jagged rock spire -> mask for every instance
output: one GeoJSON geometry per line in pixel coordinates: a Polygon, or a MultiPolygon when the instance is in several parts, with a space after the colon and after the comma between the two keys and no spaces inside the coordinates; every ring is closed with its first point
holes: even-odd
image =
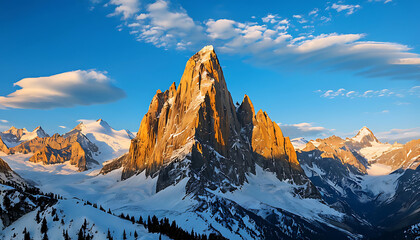
{"type": "MultiPolygon", "coordinates": [[[[169,89],[163,92],[158,90],[153,98],[148,111],[142,119],[137,136],[133,139],[128,156],[124,161],[122,179],[126,179],[134,174],[139,173],[145,170],[148,177],[158,175],[157,191],[177,182],[186,177],[191,177],[187,186],[187,192],[202,191],[206,188],[220,188],[224,191],[233,190],[246,181],[246,172],[255,173],[255,163],[275,173],[280,180],[288,179],[298,184],[309,182],[299,164],[293,147],[289,139],[284,137],[278,125],[271,120],[266,113],[261,110],[256,114],[251,100],[246,94],[241,105],[237,110],[229,93],[219,61],[212,46],[206,46],[189,59],[178,87],[173,83],[169,89]]],[[[305,195],[311,195],[315,190],[308,184],[310,188],[305,195]]]]}

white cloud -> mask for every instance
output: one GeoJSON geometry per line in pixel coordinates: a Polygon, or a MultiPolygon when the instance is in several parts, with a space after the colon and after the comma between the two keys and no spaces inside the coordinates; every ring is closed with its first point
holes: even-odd
{"type": "Polygon", "coordinates": [[[386,4],[387,3],[389,3],[393,1],[391,0],[369,0],[369,2],[382,2],[386,4]]]}
{"type": "Polygon", "coordinates": [[[308,15],[311,16],[312,15],[317,16],[319,11],[319,10],[320,9],[316,8],[314,9],[310,12],[309,13],[308,15]]]}
{"type": "Polygon", "coordinates": [[[383,142],[388,142],[392,143],[396,141],[400,143],[405,143],[412,140],[416,139],[420,139],[420,127],[415,127],[417,128],[403,129],[393,129],[389,131],[377,133],[376,135],[379,140],[383,142]]]}
{"type": "Polygon", "coordinates": [[[3,119],[1,119],[0,122],[4,123],[8,123],[8,121],[3,119]]]}
{"type": "Polygon", "coordinates": [[[295,48],[299,51],[302,52],[310,52],[327,48],[336,45],[343,45],[347,43],[353,42],[363,37],[363,34],[346,34],[342,35],[334,34],[331,34],[327,35],[321,35],[309,40],[303,42],[295,48]]]}
{"type": "Polygon", "coordinates": [[[72,107],[78,105],[88,105],[112,102],[125,97],[125,92],[112,84],[111,80],[107,77],[105,72],[100,72],[92,70],[86,71],[78,70],[45,77],[29,78],[25,78],[13,84],[21,88],[6,96],[0,96],[0,108],[46,109],[61,107],[72,107]]]}
{"type": "Polygon", "coordinates": [[[410,95],[412,95],[420,97],[420,86],[415,86],[413,87],[408,91],[410,95]]]}
{"type": "Polygon", "coordinates": [[[325,128],[326,127],[315,126],[311,123],[286,124],[284,124],[278,123],[280,124],[277,125],[279,125],[282,131],[284,136],[289,136],[291,139],[299,137],[307,137],[328,136],[334,130],[325,128]]]}
{"type": "Polygon", "coordinates": [[[140,3],[139,0],[111,0],[108,5],[116,5],[115,9],[113,13],[108,16],[111,16],[122,15],[124,19],[127,19],[131,17],[135,14],[140,10],[139,5],[140,7],[140,3]]]}
{"type": "Polygon", "coordinates": [[[345,14],[350,15],[352,14],[358,9],[362,7],[359,5],[350,5],[340,4],[332,3],[334,4],[330,7],[338,12],[344,11],[348,12],[345,14]]]}
{"type": "Polygon", "coordinates": [[[64,129],[68,128],[65,126],[59,126],[60,128],[64,129]]]}
{"type": "Polygon", "coordinates": [[[318,94],[319,92],[321,97],[333,99],[333,98],[340,97],[354,98],[359,97],[367,98],[378,97],[399,97],[399,98],[403,97],[413,89],[412,87],[409,91],[405,90],[398,93],[394,91],[388,90],[390,89],[374,90],[367,90],[363,92],[359,92],[352,90],[347,90],[343,88],[341,88],[335,91],[333,90],[328,90],[324,91],[320,90],[316,91],[318,94]]]}
{"type": "Polygon", "coordinates": [[[226,19],[220,19],[216,21],[215,21],[211,19],[206,23],[207,27],[207,33],[208,31],[210,37],[214,39],[230,39],[240,34],[240,30],[235,26],[237,25],[235,21],[226,19]]]}
{"type": "Polygon", "coordinates": [[[138,40],[147,42],[159,47],[167,48],[171,47],[175,47],[179,49],[183,49],[187,46],[201,41],[206,37],[202,26],[195,23],[193,19],[189,16],[184,9],[170,9],[170,2],[163,0],[157,0],[157,1],[147,6],[146,13],[142,13],[133,20],[140,22],[131,23],[131,28],[138,31],[138,40]]]}
{"type": "Polygon", "coordinates": [[[274,14],[269,14],[259,20],[255,18],[250,18],[251,21],[236,21],[232,19],[210,19],[202,21],[194,21],[182,7],[174,8],[169,1],[158,0],[154,3],[147,5],[145,10],[126,20],[126,25],[131,29],[130,34],[136,35],[138,41],[146,42],[165,49],[172,48],[196,51],[204,45],[211,44],[215,45],[217,51],[246,56],[248,61],[261,65],[267,65],[280,70],[292,71],[296,69],[300,71],[304,70],[349,71],[367,77],[385,77],[393,79],[413,79],[420,80],[420,55],[411,52],[411,48],[402,44],[385,42],[363,41],[367,34],[361,33],[346,34],[332,33],[314,35],[314,24],[331,21],[333,12],[345,12],[349,14],[362,7],[358,5],[347,5],[340,2],[329,5],[326,10],[321,13],[317,8],[305,15],[291,15],[291,20],[274,14]],[[307,19],[311,21],[309,25],[296,23],[305,23],[307,19]]]}

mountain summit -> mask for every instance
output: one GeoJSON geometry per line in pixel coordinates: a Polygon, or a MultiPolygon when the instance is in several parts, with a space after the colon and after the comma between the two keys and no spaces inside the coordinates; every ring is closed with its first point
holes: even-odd
{"type": "Polygon", "coordinates": [[[189,59],[178,87],[173,83],[168,90],[163,92],[159,90],[153,98],[148,111],[141,122],[137,136],[132,141],[129,153],[124,161],[122,179],[126,179],[145,170],[147,176],[158,176],[156,191],[159,191],[188,177],[187,192],[193,192],[202,191],[207,188],[212,189],[220,188],[224,191],[232,191],[245,182],[247,173],[255,173],[256,165],[275,174],[279,180],[288,180],[303,187],[299,192],[304,196],[311,196],[317,192],[305,175],[297,159],[295,151],[288,137],[284,137],[279,126],[270,119],[265,111],[260,110],[255,114],[253,104],[246,94],[242,103],[237,109],[234,105],[216,54],[212,46],[206,46],[189,59]]]}
{"type": "Polygon", "coordinates": [[[368,144],[367,143],[373,144],[371,143],[380,143],[371,130],[365,126],[361,129],[360,129],[356,136],[355,136],[352,138],[351,139],[356,142],[368,144]]]}

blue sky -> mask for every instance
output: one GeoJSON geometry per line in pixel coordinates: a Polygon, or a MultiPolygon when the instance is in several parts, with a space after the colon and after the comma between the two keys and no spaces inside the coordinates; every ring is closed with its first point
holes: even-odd
{"type": "Polygon", "coordinates": [[[0,2],[0,131],[12,126],[31,129],[41,125],[50,133],[67,131],[76,125],[78,119],[104,119],[117,129],[125,128],[136,131],[157,89],[167,89],[173,81],[178,84],[188,58],[207,44],[213,44],[219,57],[233,100],[241,102],[244,94],[249,95],[256,108],[266,110],[273,121],[279,122],[287,135],[311,138],[331,135],[348,136],[365,125],[386,141],[403,141],[420,137],[420,55],[419,1],[386,0],[334,1],[207,1],[205,5],[198,1],[95,0],[91,1],[18,1],[0,2]]]}

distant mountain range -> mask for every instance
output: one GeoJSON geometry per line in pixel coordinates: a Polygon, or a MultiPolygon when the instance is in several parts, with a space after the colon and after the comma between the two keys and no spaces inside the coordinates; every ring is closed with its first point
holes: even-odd
{"type": "Polygon", "coordinates": [[[49,136],[39,127],[32,132],[16,128],[0,133],[0,169],[2,213],[0,238],[9,239],[22,239],[28,232],[37,240],[48,234],[51,239],[61,238],[67,233],[73,239],[78,238],[81,233],[103,239],[109,234],[115,239],[123,239],[124,234],[135,240],[134,233],[141,234],[142,239],[169,239],[184,234],[182,239],[413,239],[420,234],[420,139],[403,144],[381,143],[367,127],[363,127],[354,137],[343,139],[336,136],[308,141],[302,138],[290,140],[263,110],[256,111],[249,96],[245,95],[241,104],[235,105],[228,89],[219,61],[213,47],[207,46],[190,58],[178,86],[174,83],[165,91],[157,90],[135,136],[128,130],[114,130],[105,120],[83,121],[66,134],[49,136]],[[45,216],[48,232],[40,233],[40,227],[45,216]],[[145,224],[139,220],[140,215],[144,220],[151,218],[145,224]]]}

